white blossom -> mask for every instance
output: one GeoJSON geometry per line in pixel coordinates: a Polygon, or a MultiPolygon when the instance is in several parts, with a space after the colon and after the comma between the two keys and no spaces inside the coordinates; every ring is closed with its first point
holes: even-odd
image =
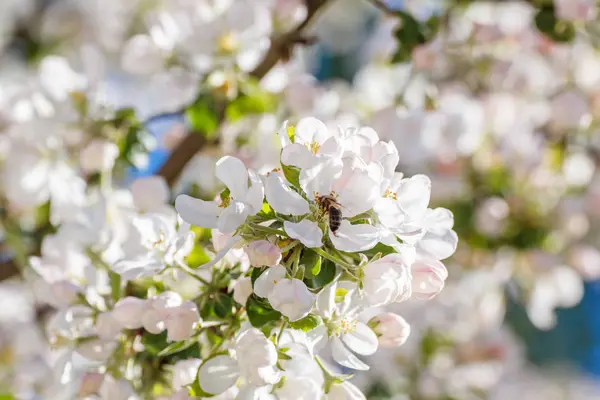
{"type": "Polygon", "coordinates": [[[261,181],[253,172],[249,172],[240,160],[229,156],[219,159],[216,168],[216,175],[227,187],[229,191],[229,196],[223,200],[219,206],[214,202],[208,202],[185,195],[180,195],[176,201],[176,209],[184,220],[190,224],[210,228],[218,228],[221,233],[228,234],[234,232],[248,217],[254,215],[260,211],[264,194],[264,189],[261,181]]]}

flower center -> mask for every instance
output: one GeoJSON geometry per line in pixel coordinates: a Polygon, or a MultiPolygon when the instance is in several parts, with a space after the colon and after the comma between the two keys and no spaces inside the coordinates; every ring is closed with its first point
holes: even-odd
{"type": "Polygon", "coordinates": [[[225,53],[231,53],[237,50],[239,46],[239,42],[234,32],[227,32],[219,37],[217,41],[219,50],[225,53]]]}
{"type": "Polygon", "coordinates": [[[165,249],[165,242],[166,238],[164,233],[161,229],[158,239],[154,241],[150,242],[150,248],[160,251],[164,251],[165,249]]]}
{"type": "Polygon", "coordinates": [[[326,328],[327,326],[329,336],[336,336],[338,337],[355,331],[357,327],[358,322],[356,318],[352,318],[348,316],[336,319],[332,319],[326,323],[326,328]]]}
{"type": "Polygon", "coordinates": [[[389,198],[395,200],[397,200],[397,193],[396,193],[392,191],[388,188],[383,195],[384,198],[389,198]]]}
{"type": "Polygon", "coordinates": [[[232,198],[231,196],[227,196],[227,197],[221,199],[221,204],[218,205],[219,208],[226,208],[231,204],[232,198]]]}
{"type": "Polygon", "coordinates": [[[316,155],[320,148],[320,146],[317,142],[313,142],[309,144],[306,144],[306,147],[310,150],[313,155],[316,155]]]}

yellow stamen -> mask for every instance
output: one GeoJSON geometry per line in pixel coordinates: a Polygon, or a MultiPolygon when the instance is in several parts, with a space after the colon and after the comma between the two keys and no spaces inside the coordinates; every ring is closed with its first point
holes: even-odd
{"type": "Polygon", "coordinates": [[[218,45],[220,51],[226,53],[231,53],[237,50],[239,46],[239,42],[236,36],[233,32],[229,32],[219,37],[217,41],[218,45]]]}
{"type": "Polygon", "coordinates": [[[311,151],[312,154],[317,154],[320,148],[320,146],[318,143],[314,142],[311,143],[305,146],[311,151]]]}
{"type": "Polygon", "coordinates": [[[225,199],[223,199],[221,203],[218,207],[221,208],[227,208],[230,204],[232,199],[231,196],[230,196],[225,199]]]}
{"type": "Polygon", "coordinates": [[[393,192],[389,189],[387,189],[383,195],[384,198],[389,198],[395,200],[397,200],[397,193],[393,192]]]}

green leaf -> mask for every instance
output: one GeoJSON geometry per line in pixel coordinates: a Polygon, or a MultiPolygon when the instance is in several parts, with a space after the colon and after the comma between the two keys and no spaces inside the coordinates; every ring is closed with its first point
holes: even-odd
{"type": "Polygon", "coordinates": [[[200,386],[198,376],[197,376],[196,380],[192,384],[189,389],[189,395],[193,398],[208,398],[216,396],[214,395],[206,392],[202,390],[200,386]]]}
{"type": "Polygon", "coordinates": [[[219,123],[214,101],[211,96],[205,94],[201,94],[192,105],[188,106],[185,111],[185,115],[190,124],[193,131],[204,136],[209,139],[215,137],[219,123]]]}
{"type": "Polygon", "coordinates": [[[317,327],[322,323],[322,319],[318,316],[310,314],[305,317],[297,321],[291,322],[290,321],[289,325],[292,329],[301,330],[307,332],[317,327]]]}
{"type": "Polygon", "coordinates": [[[311,279],[320,274],[322,261],[321,256],[309,249],[305,249],[302,254],[300,261],[300,265],[303,265],[305,269],[305,276],[311,279]]]}
{"type": "Polygon", "coordinates": [[[119,158],[128,164],[133,165],[134,156],[136,152],[146,151],[145,147],[141,138],[145,131],[145,127],[139,120],[136,115],[135,110],[131,108],[123,108],[116,111],[113,119],[101,123],[99,129],[107,129],[118,132],[120,135],[118,140],[119,152],[120,150],[119,158]]]}
{"type": "Polygon", "coordinates": [[[38,229],[45,227],[49,225],[50,219],[51,207],[51,203],[52,202],[48,201],[37,208],[35,218],[35,224],[38,229]]]}
{"type": "Polygon", "coordinates": [[[425,334],[422,338],[420,344],[420,349],[423,365],[428,365],[431,361],[436,353],[441,350],[446,349],[452,346],[452,341],[448,337],[443,334],[432,329],[428,329],[425,334]]]}
{"type": "Polygon", "coordinates": [[[116,273],[111,271],[109,274],[110,279],[111,295],[112,298],[115,303],[121,298],[121,286],[122,280],[120,275],[116,273]]]}
{"type": "Polygon", "coordinates": [[[396,251],[390,246],[385,245],[381,243],[378,243],[374,248],[368,251],[364,252],[364,253],[369,259],[374,257],[379,253],[381,253],[380,257],[382,257],[391,254],[396,253],[396,251]]]}
{"type": "Polygon", "coordinates": [[[221,293],[216,296],[214,300],[213,307],[215,313],[217,317],[223,319],[227,318],[232,315],[233,311],[233,300],[231,296],[227,294],[221,293]]]}
{"type": "Polygon", "coordinates": [[[286,131],[289,138],[292,143],[295,143],[295,131],[296,127],[292,125],[288,125],[286,131]]]}
{"type": "Polygon", "coordinates": [[[158,356],[160,352],[169,346],[167,339],[167,333],[166,331],[159,334],[153,334],[146,331],[142,337],[142,343],[147,353],[158,356]]]}
{"type": "Polygon", "coordinates": [[[295,187],[300,187],[299,178],[300,173],[300,169],[296,167],[291,166],[287,166],[282,164],[282,168],[285,178],[295,187]]]}
{"type": "Polygon", "coordinates": [[[189,267],[193,269],[197,268],[209,262],[211,259],[206,252],[202,246],[198,244],[196,244],[190,253],[187,257],[186,261],[189,267]]]}
{"type": "Polygon", "coordinates": [[[263,202],[263,204],[261,210],[258,214],[259,217],[266,218],[264,219],[270,218],[275,216],[274,210],[271,207],[267,202],[263,202]]]}
{"type": "Polygon", "coordinates": [[[157,356],[161,357],[168,356],[182,351],[187,349],[198,342],[196,339],[189,339],[187,340],[173,343],[160,351],[157,356]]]}
{"type": "Polygon", "coordinates": [[[569,42],[573,40],[576,34],[574,26],[571,22],[558,19],[555,13],[555,9],[553,4],[544,4],[539,10],[535,17],[535,22],[536,26],[540,32],[544,33],[547,37],[556,42],[569,42]]]}
{"type": "Polygon", "coordinates": [[[277,321],[281,319],[281,313],[275,310],[265,301],[254,294],[248,298],[246,305],[247,315],[253,327],[260,328],[267,324],[271,322],[277,321]]]}
{"type": "Polygon", "coordinates": [[[292,358],[283,351],[281,349],[277,351],[278,355],[278,359],[281,360],[291,360],[292,358]]]}
{"type": "Polygon", "coordinates": [[[276,107],[276,101],[274,95],[266,91],[261,89],[257,86],[253,86],[253,88],[248,92],[241,95],[228,104],[226,111],[226,117],[230,122],[235,122],[248,115],[255,114],[262,114],[274,111],[276,107]]]}
{"type": "Polygon", "coordinates": [[[253,268],[252,270],[251,277],[251,281],[253,288],[255,282],[258,278],[267,268],[263,267],[259,268],[253,268]]]}
{"type": "Polygon", "coordinates": [[[412,51],[418,46],[423,44],[427,41],[425,33],[428,28],[426,26],[422,26],[412,15],[403,11],[397,11],[395,14],[400,18],[401,22],[399,28],[395,31],[395,36],[399,43],[398,42],[399,47],[397,52],[394,56],[392,62],[405,62],[409,61],[412,55],[412,51]]]}
{"type": "Polygon", "coordinates": [[[348,289],[344,288],[338,287],[335,292],[335,302],[341,302],[345,299],[344,298],[348,292],[348,289]]]}
{"type": "Polygon", "coordinates": [[[213,347],[219,345],[223,342],[224,338],[222,336],[218,335],[216,330],[213,328],[214,329],[210,329],[206,330],[207,338],[212,348],[213,347]]]}
{"type": "Polygon", "coordinates": [[[336,268],[334,264],[328,260],[322,261],[321,267],[319,273],[311,278],[306,278],[304,281],[309,288],[314,289],[318,289],[325,286],[334,280],[336,272],[336,268]]]}
{"type": "Polygon", "coordinates": [[[8,393],[4,394],[0,394],[0,400],[15,400],[15,397],[11,394],[8,393]]]}

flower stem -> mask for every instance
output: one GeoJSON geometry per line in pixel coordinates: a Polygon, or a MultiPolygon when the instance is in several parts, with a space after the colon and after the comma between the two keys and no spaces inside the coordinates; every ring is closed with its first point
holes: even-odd
{"type": "Polygon", "coordinates": [[[332,262],[338,265],[348,274],[357,281],[361,280],[351,271],[355,268],[349,264],[335,256],[331,254],[326,252],[319,248],[314,248],[313,251],[332,262]]]}
{"type": "Polygon", "coordinates": [[[319,248],[312,248],[314,249],[311,249],[324,258],[325,258],[332,262],[345,268],[345,269],[349,269],[353,267],[347,263],[336,256],[323,250],[319,248]]]}
{"type": "Polygon", "coordinates": [[[271,234],[287,237],[287,235],[284,231],[277,229],[249,222],[248,225],[253,230],[271,234]]]}
{"type": "Polygon", "coordinates": [[[290,250],[297,246],[300,242],[296,240],[286,246],[280,249],[281,253],[285,253],[290,250]]]}
{"type": "Polygon", "coordinates": [[[279,333],[278,333],[276,342],[278,346],[282,335],[284,331],[287,326],[287,320],[284,320],[280,329],[279,333]]]}
{"type": "Polygon", "coordinates": [[[197,274],[196,272],[186,265],[182,263],[177,265],[181,270],[185,272],[192,277],[203,284],[208,287],[212,286],[210,282],[198,275],[197,274]]]}

